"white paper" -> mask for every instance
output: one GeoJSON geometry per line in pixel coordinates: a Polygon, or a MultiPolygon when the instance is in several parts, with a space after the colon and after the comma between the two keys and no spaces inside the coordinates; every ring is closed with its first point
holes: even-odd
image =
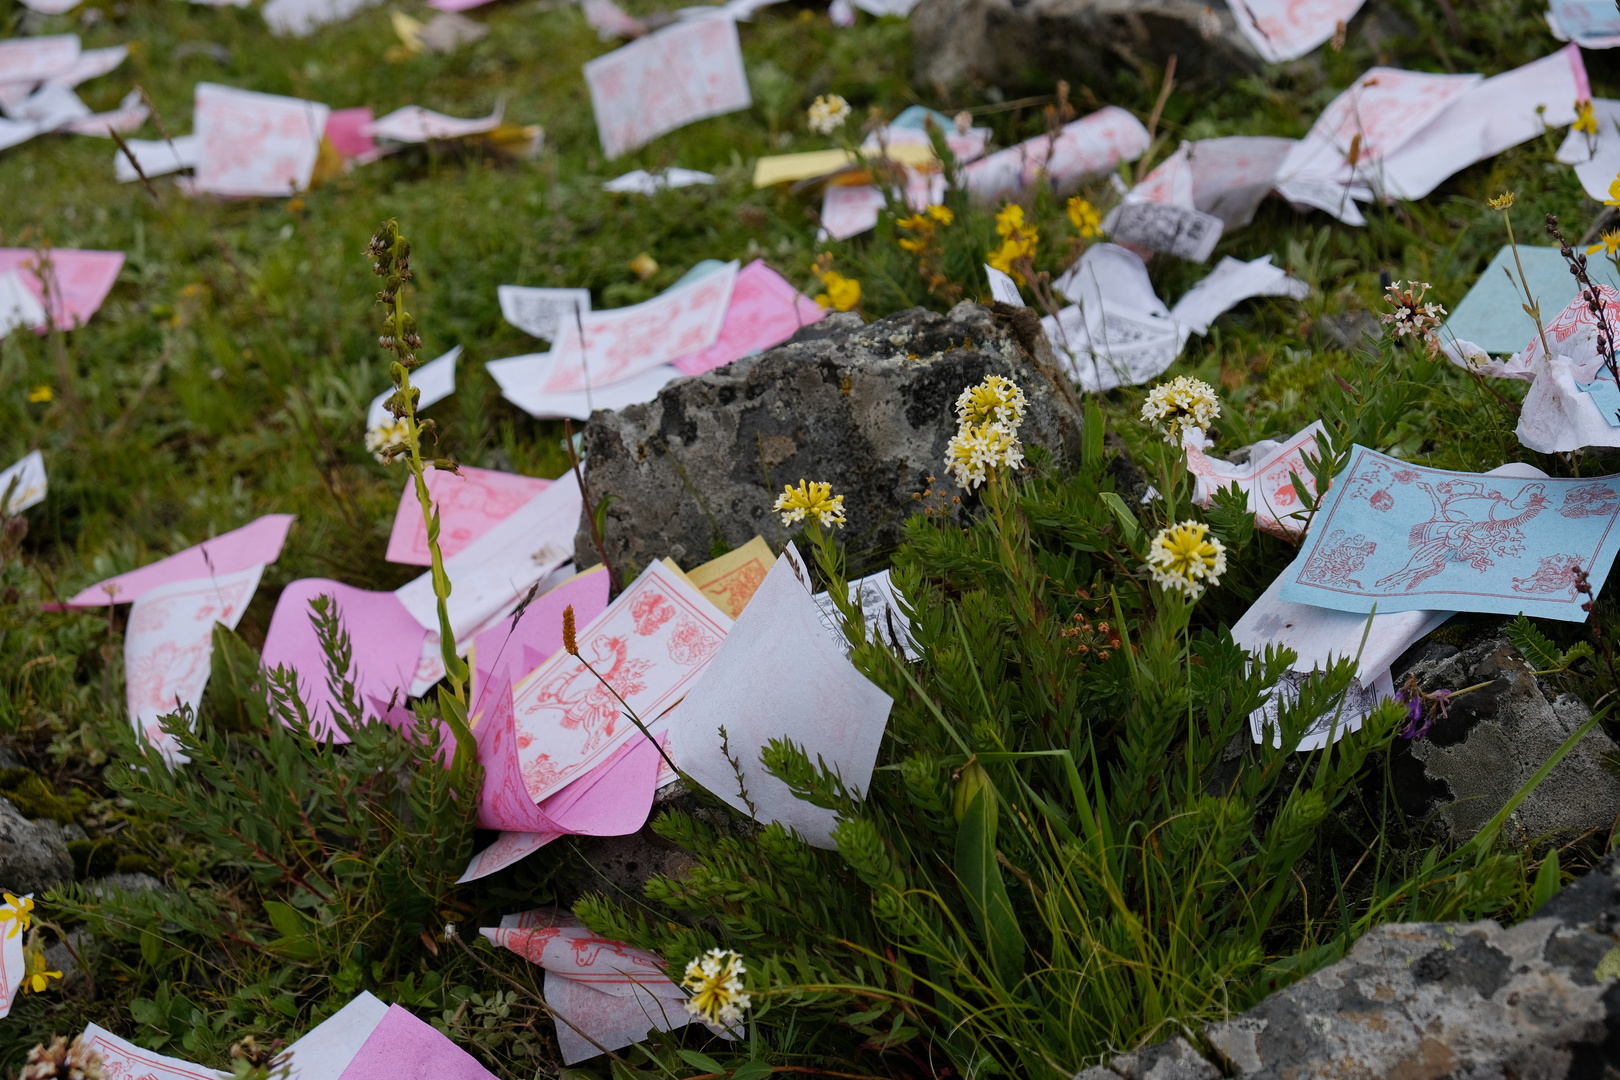
{"type": "Polygon", "coordinates": [[[798,832],[810,844],[831,850],[837,814],[798,799],[782,781],[767,773],[759,758],[769,739],[786,737],[803,748],[812,763],[822,761],[857,796],[867,789],[892,704],[890,697],[859,672],[827,634],[819,610],[804,581],[804,567],[790,544],[756,591],[707,669],[670,716],[671,752],[681,769],[741,813],[753,812],[759,822],[778,822],[798,832]],[[731,755],[740,765],[748,802],[739,793],[739,780],[723,750],[721,728],[731,755]]]}
{"type": "Polygon", "coordinates": [[[1331,39],[1339,23],[1349,23],[1365,0],[1233,0],[1229,6],[1239,29],[1265,60],[1276,63],[1297,59],[1331,39]]]}
{"type": "Polygon", "coordinates": [[[289,1055],[289,1070],[286,1080],[338,1080],[357,1055],[365,1042],[388,1013],[389,1006],[367,991],[361,991],[354,999],[287,1048],[285,1053],[289,1055]]]}
{"type": "Polygon", "coordinates": [[[1261,296],[1272,296],[1303,300],[1310,292],[1306,283],[1290,277],[1282,268],[1272,265],[1270,254],[1245,263],[1229,256],[1224,257],[1209,274],[1184,295],[1171,310],[1172,317],[1182,326],[1193,333],[1204,335],[1217,317],[1245,299],[1261,296]]]}
{"type": "Polygon", "coordinates": [[[21,38],[0,40],[0,84],[34,84],[71,69],[80,54],[80,39],[74,34],[21,38]]]}
{"type": "MultiPolygon", "coordinates": [[[[872,185],[840,185],[831,183],[825,188],[821,213],[822,226],[826,233],[836,239],[847,239],[875,227],[880,213],[889,205],[880,189],[872,185]]],[[[901,166],[906,175],[906,185],[903,200],[913,211],[922,212],[929,205],[943,202],[946,184],[943,174],[922,172],[906,166],[901,166]]]]}
{"type": "Polygon", "coordinates": [[[722,14],[680,21],[583,65],[604,154],[610,160],[691,122],[751,107],[752,103],[734,20],[722,14]]]}
{"type": "Polygon", "coordinates": [[[70,89],[48,86],[39,90],[12,108],[9,113],[12,119],[33,123],[39,132],[55,131],[72,121],[91,116],[91,109],[70,89]]]}
{"type": "Polygon", "coordinates": [[[145,124],[150,115],[150,110],[143,101],[139,90],[131,90],[122,100],[118,108],[110,112],[91,115],[67,122],[61,130],[84,136],[107,138],[115,131],[121,134],[135,131],[145,124]]]}
{"type": "Polygon", "coordinates": [[[1087,390],[1095,393],[1122,385],[1137,385],[1162,373],[1177,358],[1186,336],[1154,290],[1141,257],[1117,244],[1101,243],[1088,247],[1078,264],[1054,283],[1054,289],[1078,303],[1041,321],[1062,367],[1087,390]]]}
{"type": "Polygon", "coordinates": [[[376,139],[385,139],[403,143],[418,143],[456,139],[489,132],[498,127],[502,121],[503,107],[500,103],[488,117],[469,119],[456,118],[414,105],[404,107],[377,119],[362,129],[376,139]]]}
{"type": "Polygon", "coordinates": [[[245,91],[210,83],[196,85],[193,125],[198,144],[195,190],[233,196],[289,196],[308,187],[329,113],[327,105],[293,98],[245,91]]]}
{"type": "Polygon", "coordinates": [[[24,5],[34,11],[47,15],[62,14],[77,6],[83,0],[20,0],[24,5]]]}
{"type": "Polygon", "coordinates": [[[1058,190],[1071,188],[1087,178],[1111,171],[1121,161],[1133,161],[1147,151],[1150,142],[1146,128],[1133,114],[1116,106],[1108,106],[1065,126],[1054,136],[1043,135],[972,161],[962,169],[963,185],[977,198],[990,204],[1035,184],[1043,175],[1058,190]]]}
{"type": "MultiPolygon", "coordinates": [[[[918,659],[920,655],[912,638],[910,621],[904,614],[893,587],[888,569],[878,573],[848,582],[848,598],[859,603],[869,636],[892,648],[897,645],[908,660],[918,659]]],[[[825,591],[813,596],[824,627],[832,641],[847,656],[850,651],[849,642],[842,629],[842,616],[825,591]]]]}
{"type": "Polygon", "coordinates": [[[1016,283],[1009,275],[986,264],[984,268],[990,284],[993,300],[1017,307],[1026,306],[1016,283]]]}
{"type": "Polygon", "coordinates": [[[501,389],[503,397],[537,419],[561,419],[588,420],[596,409],[618,410],[630,405],[652,401],[673,380],[683,377],[683,372],[672,366],[664,365],[607,385],[579,391],[549,392],[543,389],[544,381],[553,368],[549,354],[537,353],[488,362],[485,367],[501,389]]]}
{"type": "Polygon", "coordinates": [[[81,1037],[81,1044],[95,1051],[101,1057],[102,1075],[110,1080],[220,1080],[220,1074],[197,1064],[141,1048],[92,1023],[88,1025],[81,1037]]]}
{"type": "MultiPolygon", "coordinates": [[[[0,934],[5,934],[0,941],[0,1020],[7,1016],[15,1002],[26,971],[26,962],[24,948],[25,937],[17,922],[8,922],[0,925],[6,928],[0,934]]],[[[31,899],[34,894],[28,892],[22,898],[31,899]]]]}
{"type": "Polygon", "coordinates": [[[1609,187],[1620,173],[1620,132],[1615,125],[1620,124],[1620,100],[1595,99],[1591,102],[1598,131],[1591,136],[1571,129],[1557,153],[1557,160],[1575,166],[1575,172],[1585,191],[1594,200],[1602,202],[1610,198],[1609,187]]]}
{"type": "Polygon", "coordinates": [[[47,321],[47,313],[37,297],[26,287],[17,271],[0,272],[0,339],[16,329],[30,329],[45,325],[47,321]]]}
{"type": "MultiPolygon", "coordinates": [[[[200,145],[195,135],[184,135],[173,138],[172,146],[170,140],[126,140],[125,144],[139,163],[141,172],[150,178],[182,170],[197,168],[200,152],[200,145]]],[[[139,175],[126,154],[120,149],[114,153],[115,175],[120,184],[138,180],[139,175]]]]}
{"type": "MultiPolygon", "coordinates": [[[[1342,700],[1342,705],[1319,716],[1294,747],[1294,752],[1306,752],[1322,748],[1360,729],[1367,716],[1395,692],[1391,672],[1385,669],[1367,683],[1358,679],[1351,682],[1342,700]]],[[[1263,743],[1267,727],[1271,730],[1273,746],[1281,747],[1281,734],[1277,721],[1281,705],[1297,701],[1301,685],[1314,677],[1294,671],[1284,673],[1260,707],[1250,714],[1250,730],[1255,743],[1263,743]]]]}
{"type": "MultiPolygon", "coordinates": [[[[362,10],[374,6],[381,0],[268,0],[262,11],[265,20],[274,34],[302,37],[307,36],[323,25],[345,20],[362,10]]],[[[218,4],[227,1],[237,6],[247,6],[248,0],[193,0],[197,2],[218,4]]]]}
{"type": "Polygon", "coordinates": [[[852,0],[854,6],[875,16],[890,16],[902,18],[906,18],[921,0],[852,0]]]}
{"type": "Polygon", "coordinates": [[[1282,442],[1266,440],[1253,444],[1248,464],[1236,465],[1208,455],[1190,436],[1185,444],[1188,469],[1195,481],[1194,501],[1200,506],[1210,506],[1215,489],[1227,489],[1234,485],[1247,494],[1247,507],[1255,516],[1256,527],[1280,536],[1295,536],[1305,527],[1304,518],[1295,516],[1304,505],[1293,485],[1295,475],[1314,492],[1314,479],[1305,459],[1318,457],[1320,453],[1315,437],[1325,429],[1319,420],[1282,442]]]}
{"type": "Polygon", "coordinates": [[[129,48],[125,45],[81,51],[72,63],[48,77],[45,81],[46,85],[71,89],[90,79],[105,75],[116,69],[128,56],[129,48]]]}
{"type": "Polygon", "coordinates": [[[0,150],[4,150],[20,144],[41,133],[38,126],[29,122],[0,119],[0,150]]]}
{"type": "Polygon", "coordinates": [[[1171,254],[1189,261],[1202,262],[1209,258],[1224,229],[1224,222],[1219,218],[1190,207],[1164,203],[1127,199],[1110,210],[1102,223],[1103,230],[1117,243],[1171,254]]]}
{"type": "MultiPolygon", "coordinates": [[[[455,366],[463,347],[458,345],[439,357],[420,366],[411,373],[411,385],[421,391],[416,405],[419,412],[452,394],[455,389],[455,366]]],[[[391,424],[394,419],[386,406],[396,391],[391,388],[377,395],[368,406],[367,427],[369,431],[391,424]]]]}
{"type": "Polygon", "coordinates": [[[42,502],[46,498],[48,483],[42,453],[36,449],[0,473],[0,516],[18,514],[42,502]]]}
{"type": "Polygon", "coordinates": [[[591,310],[590,290],[585,288],[551,288],[498,285],[497,292],[502,314],[508,323],[538,338],[548,341],[555,341],[561,325],[574,322],[576,312],[581,316],[591,310]]]}
{"type": "Polygon", "coordinates": [[[709,173],[676,167],[671,167],[654,173],[638,169],[604,183],[603,190],[613,193],[653,195],[662,190],[697,185],[710,185],[716,183],[716,177],[709,173]]]}

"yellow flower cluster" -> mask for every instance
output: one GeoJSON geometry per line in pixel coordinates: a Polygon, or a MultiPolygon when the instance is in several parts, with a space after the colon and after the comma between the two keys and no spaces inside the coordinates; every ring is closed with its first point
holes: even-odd
{"type": "Polygon", "coordinates": [[[681,986],[694,992],[685,1005],[688,1013],[711,1024],[730,1027],[740,1023],[742,1012],[751,1005],[751,997],[743,987],[742,976],[746,974],[746,968],[740,955],[733,951],[714,948],[687,964],[681,986]]]}
{"type": "Polygon", "coordinates": [[[32,922],[33,900],[29,897],[19,897],[9,892],[4,892],[4,905],[0,907],[0,923],[10,922],[11,926],[6,930],[5,937],[9,938],[16,937],[18,933],[28,930],[32,922]]]}
{"type": "Polygon", "coordinates": [[[1201,434],[1206,433],[1212,421],[1220,416],[1221,406],[1213,388],[1200,380],[1186,376],[1179,376],[1169,382],[1161,384],[1150,391],[1141,411],[1141,419],[1151,424],[1165,436],[1165,441],[1173,445],[1182,444],[1187,434],[1195,430],[1201,434]]]}
{"type": "Polygon", "coordinates": [[[1015,433],[1021,424],[1027,401],[1023,390],[1010,380],[998,375],[990,375],[978,384],[963,390],[956,402],[959,426],[992,423],[1002,424],[1010,431],[1015,433]]]}
{"type": "Polygon", "coordinates": [[[822,482],[807,482],[801,478],[798,488],[786,485],[782,494],[777,497],[773,509],[780,513],[783,526],[790,526],[809,517],[816,519],[823,527],[844,527],[843,495],[832,496],[830,484],[822,482]]]}
{"type": "Polygon", "coordinates": [[[833,93],[824,97],[818,96],[808,111],[808,124],[811,129],[819,134],[828,135],[842,127],[851,113],[851,108],[845,99],[833,93]]]}
{"type": "Polygon", "coordinates": [[[373,453],[377,460],[385,465],[391,463],[389,458],[383,452],[387,447],[404,443],[408,436],[408,426],[405,418],[396,418],[368,430],[365,439],[367,450],[373,453]]]}
{"type": "Polygon", "coordinates": [[[845,276],[831,269],[832,256],[828,253],[823,253],[816,260],[813,271],[822,284],[826,291],[813,298],[819,306],[846,313],[856,308],[861,300],[861,287],[859,281],[845,276]]]}
{"type": "Polygon", "coordinates": [[[1066,212],[1069,219],[1081,237],[1090,238],[1099,235],[1101,228],[1101,216],[1094,206],[1080,196],[1074,196],[1067,200],[1066,212]]]}
{"type": "Polygon", "coordinates": [[[1197,600],[1207,586],[1218,585],[1220,576],[1226,571],[1226,554],[1221,541],[1208,535],[1208,526],[1200,521],[1188,520],[1160,530],[1152,542],[1147,559],[1147,566],[1155,582],[1167,590],[1178,590],[1197,600]]]}
{"type": "Polygon", "coordinates": [[[900,228],[916,233],[915,237],[898,240],[900,248],[916,254],[921,254],[929,248],[939,225],[951,225],[954,220],[953,211],[942,205],[931,205],[924,211],[899,219],[896,223],[900,228]]]}
{"type": "Polygon", "coordinates": [[[1591,100],[1585,100],[1578,100],[1575,104],[1577,118],[1571,126],[1571,130],[1595,137],[1598,131],[1598,126],[1591,100]]]}
{"type": "Polygon", "coordinates": [[[1022,389],[1003,376],[990,375],[978,384],[964,389],[956,403],[959,429],[946,448],[946,467],[960,487],[972,490],[985,481],[989,470],[1000,467],[1021,468],[1024,460],[1021,442],[1018,435],[1027,403],[1022,389]]]}
{"type": "Polygon", "coordinates": [[[1009,202],[996,216],[996,228],[998,236],[1002,238],[1000,247],[989,255],[988,262],[993,268],[1011,275],[1018,284],[1024,284],[1024,276],[1013,266],[1018,262],[1033,259],[1038,243],[1038,231],[1033,225],[1026,223],[1023,206],[1009,202]]]}

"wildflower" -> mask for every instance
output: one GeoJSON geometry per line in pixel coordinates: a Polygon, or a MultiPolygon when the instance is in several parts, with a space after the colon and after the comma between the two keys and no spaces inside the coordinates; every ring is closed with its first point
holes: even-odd
{"type": "Polygon", "coordinates": [[[1620,230],[1610,230],[1603,232],[1600,236],[1600,242],[1587,248],[1587,254],[1595,254],[1602,250],[1609,257],[1613,259],[1620,250],[1620,230]]]}
{"type": "Polygon", "coordinates": [[[1572,131],[1580,132],[1590,136],[1595,136],[1598,131],[1598,126],[1591,100],[1576,100],[1575,106],[1577,114],[1577,118],[1571,126],[1572,131]]]}
{"type": "Polygon", "coordinates": [[[751,1005],[750,995],[743,989],[742,976],[747,973],[742,958],[734,951],[714,948],[688,963],[681,986],[695,992],[686,1003],[688,1014],[728,1027],[740,1022],[742,1013],[751,1005]]]}
{"type": "Polygon", "coordinates": [[[1027,402],[1024,393],[1017,384],[1002,376],[990,375],[976,385],[964,389],[957,399],[956,405],[959,427],[989,423],[999,424],[1014,435],[1021,424],[1027,402]]]}
{"type": "Polygon", "coordinates": [[[1226,569],[1226,557],[1224,547],[1218,539],[1209,536],[1206,523],[1188,520],[1160,530],[1152,542],[1147,559],[1148,568],[1155,582],[1167,590],[1179,590],[1196,600],[1207,587],[1219,584],[1219,579],[1226,569]]]}
{"type": "Polygon", "coordinates": [[[1394,311],[1380,315],[1380,321],[1392,326],[1395,337],[1410,336],[1421,338],[1432,353],[1438,350],[1441,319],[1447,312],[1440,304],[1423,302],[1425,294],[1431,286],[1427,283],[1412,281],[1402,282],[1396,281],[1387,286],[1387,298],[1394,307],[1394,311]]]}
{"type": "Polygon", "coordinates": [[[1186,376],[1179,376],[1168,383],[1161,384],[1150,391],[1141,411],[1141,420],[1151,423],[1165,436],[1165,440],[1173,445],[1183,442],[1187,434],[1195,430],[1203,435],[1221,412],[1220,403],[1212,387],[1200,380],[1186,376]]]}
{"type": "Polygon", "coordinates": [[[1620,175],[1617,175],[1616,179],[1612,181],[1609,187],[1609,198],[1605,201],[1605,205],[1610,206],[1620,206],[1620,175]]]}
{"type": "Polygon", "coordinates": [[[102,1059],[92,1046],[82,1042],[80,1037],[75,1037],[71,1044],[62,1036],[54,1036],[48,1049],[41,1043],[30,1050],[18,1080],[103,1080],[102,1059]]]}
{"type": "Polygon", "coordinates": [[[60,971],[50,971],[45,969],[47,963],[43,949],[36,947],[25,954],[25,971],[23,981],[23,988],[36,994],[44,992],[49,984],[49,979],[61,979],[64,974],[60,971]]]}
{"type": "Polygon", "coordinates": [[[563,613],[563,641],[564,649],[571,655],[578,656],[578,649],[576,631],[576,617],[572,605],[567,605],[563,613]]]}
{"type": "Polygon", "coordinates": [[[955,114],[953,118],[953,125],[957,133],[962,136],[966,136],[972,130],[972,116],[970,112],[963,110],[955,114]]]}
{"type": "Polygon", "coordinates": [[[20,898],[9,892],[4,892],[4,905],[0,907],[0,922],[12,921],[13,924],[4,935],[8,938],[16,937],[19,932],[28,930],[32,920],[33,900],[28,897],[20,898]]]}
{"type": "Polygon", "coordinates": [[[1003,467],[1018,469],[1024,464],[1022,445],[1015,432],[1000,423],[985,423],[980,425],[963,424],[946,448],[947,469],[960,486],[971,490],[985,481],[988,469],[1003,467]]]}
{"type": "Polygon", "coordinates": [[[831,269],[832,255],[824,253],[816,259],[813,271],[827,291],[814,297],[819,306],[842,312],[853,310],[860,303],[861,287],[858,281],[847,277],[831,269]]]}
{"type": "Polygon", "coordinates": [[[1100,231],[1101,217],[1094,206],[1079,196],[1073,196],[1067,202],[1067,216],[1082,237],[1090,238],[1098,235],[1100,231]]]}
{"type": "Polygon", "coordinates": [[[808,111],[808,123],[810,128],[818,134],[829,135],[843,126],[852,111],[848,102],[839,95],[833,94],[825,97],[818,96],[808,111]]]}
{"type": "Polygon", "coordinates": [[[1490,208],[1494,210],[1506,210],[1514,205],[1516,197],[1514,192],[1510,191],[1505,191],[1499,197],[1488,199],[1487,203],[1490,208]]]}
{"type": "Polygon", "coordinates": [[[47,403],[53,400],[53,392],[51,387],[47,384],[41,384],[34,387],[29,391],[28,400],[31,403],[47,403]]]}
{"type": "Polygon", "coordinates": [[[656,275],[659,269],[659,264],[646,252],[641,252],[629,264],[629,269],[642,281],[646,281],[656,275]]]}
{"type": "Polygon", "coordinates": [[[389,447],[405,443],[408,437],[408,424],[405,418],[398,418],[367,430],[365,441],[367,450],[371,452],[379,462],[386,465],[391,463],[392,457],[385,452],[389,447]]]}
{"type": "Polygon", "coordinates": [[[772,508],[780,513],[783,525],[788,526],[805,519],[807,515],[816,518],[823,527],[835,526],[842,528],[845,523],[843,505],[844,495],[832,496],[830,484],[822,482],[808,482],[801,479],[797,489],[786,485],[772,508]]]}
{"type": "Polygon", "coordinates": [[[988,264],[1002,272],[1011,274],[1019,285],[1024,283],[1023,275],[1013,267],[1016,262],[1033,259],[1038,242],[1038,230],[1026,223],[1022,205],[1009,202],[996,216],[996,232],[1002,239],[1000,247],[988,256],[988,264]]]}

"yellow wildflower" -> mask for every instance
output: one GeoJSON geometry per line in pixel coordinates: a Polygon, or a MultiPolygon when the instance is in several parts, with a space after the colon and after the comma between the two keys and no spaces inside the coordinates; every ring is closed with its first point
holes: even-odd
{"type": "Polygon", "coordinates": [[[858,281],[844,276],[835,271],[828,270],[818,275],[827,291],[815,297],[815,301],[819,306],[845,312],[852,310],[859,304],[861,297],[861,287],[858,281]]]}
{"type": "Polygon", "coordinates": [[[1514,205],[1516,197],[1512,191],[1505,191],[1500,196],[1487,200],[1488,206],[1494,210],[1506,210],[1514,205]]]}
{"type": "Polygon", "coordinates": [[[807,515],[816,519],[824,527],[844,527],[843,495],[832,496],[830,484],[823,482],[808,482],[801,479],[797,489],[785,484],[783,493],[777,497],[773,509],[780,513],[783,525],[790,526],[805,519],[807,515]]]}
{"type": "Polygon", "coordinates": [[[1023,206],[1009,202],[996,216],[996,231],[1003,239],[999,248],[989,254],[987,261],[993,268],[1011,275],[1018,284],[1024,284],[1023,276],[1013,265],[1020,260],[1033,258],[1038,242],[1038,230],[1026,223],[1023,206]]]}
{"type": "Polygon", "coordinates": [[[996,232],[1003,237],[1008,237],[1026,232],[1026,228],[1024,210],[1022,206],[1016,203],[1009,203],[996,214],[996,232]]]}
{"type": "Polygon", "coordinates": [[[1226,571],[1226,557],[1224,547],[1219,540],[1208,535],[1208,526],[1201,522],[1187,520],[1160,530],[1152,542],[1147,559],[1148,568],[1154,580],[1166,590],[1178,590],[1195,599],[1201,595],[1206,587],[1219,584],[1219,577],[1226,571]]]}
{"type": "Polygon", "coordinates": [[[852,111],[847,101],[837,94],[831,94],[824,97],[818,96],[808,111],[808,125],[814,131],[823,135],[828,135],[842,127],[852,111]]]}
{"type": "Polygon", "coordinates": [[[659,264],[646,252],[641,252],[629,264],[629,268],[641,281],[647,281],[659,271],[659,264]]]}
{"type": "Polygon", "coordinates": [[[954,213],[948,208],[939,204],[929,205],[926,211],[928,215],[940,223],[947,226],[952,224],[954,220],[954,213]]]}
{"type": "Polygon", "coordinates": [[[1219,401],[1212,387],[1198,379],[1186,376],[1179,376],[1169,382],[1161,384],[1150,391],[1141,411],[1141,419],[1154,425],[1165,437],[1165,441],[1174,445],[1182,441],[1187,433],[1194,431],[1205,433],[1215,418],[1219,417],[1221,409],[1219,401]]]}
{"type": "Polygon", "coordinates": [[[986,480],[987,470],[1000,467],[1021,468],[1024,461],[1022,445],[1015,431],[1000,423],[985,423],[980,425],[963,424],[947,446],[946,455],[947,468],[960,487],[971,490],[986,480]]]}
{"type": "Polygon", "coordinates": [[[1598,130],[1597,122],[1591,100],[1578,100],[1575,104],[1577,118],[1571,126],[1573,131],[1595,136],[1598,130]]]}
{"type": "Polygon", "coordinates": [[[713,948],[687,965],[681,986],[694,992],[685,1005],[689,1014],[711,1023],[729,1027],[739,1023],[743,1011],[750,1007],[751,999],[741,983],[746,971],[742,958],[735,951],[713,948]]]}
{"type": "Polygon", "coordinates": [[[29,391],[28,400],[31,403],[47,403],[53,400],[53,392],[51,388],[48,384],[41,384],[34,387],[29,391]]]}
{"type": "Polygon", "coordinates": [[[52,978],[60,980],[64,974],[60,971],[46,971],[46,961],[43,949],[35,948],[25,954],[25,970],[22,989],[40,994],[46,990],[52,978]]]}
{"type": "Polygon", "coordinates": [[[1073,196],[1067,202],[1067,216],[1082,237],[1090,238],[1098,235],[1100,231],[1101,217],[1095,207],[1086,200],[1078,196],[1073,196]]]}
{"type": "Polygon", "coordinates": [[[1587,248],[1587,254],[1595,254],[1602,250],[1607,256],[1613,258],[1620,250],[1620,230],[1609,230],[1600,234],[1600,242],[1587,248]]]}
{"type": "Polygon", "coordinates": [[[998,423],[1015,434],[1020,425],[1027,402],[1024,392],[1013,381],[998,375],[989,375],[979,383],[963,390],[956,402],[959,428],[985,423],[998,423]]]}
{"type": "Polygon", "coordinates": [[[9,892],[4,892],[4,905],[0,907],[0,922],[12,921],[12,925],[4,935],[9,938],[17,936],[19,932],[26,931],[31,924],[34,904],[31,898],[27,897],[20,898],[9,892]]]}
{"type": "Polygon", "coordinates": [[[1609,198],[1605,201],[1605,205],[1610,206],[1620,206],[1620,174],[1616,178],[1609,186],[1609,198]]]}
{"type": "Polygon", "coordinates": [[[388,447],[405,443],[408,437],[408,425],[405,418],[396,418],[368,430],[365,438],[366,448],[371,451],[379,462],[386,465],[392,462],[384,452],[388,447]]]}

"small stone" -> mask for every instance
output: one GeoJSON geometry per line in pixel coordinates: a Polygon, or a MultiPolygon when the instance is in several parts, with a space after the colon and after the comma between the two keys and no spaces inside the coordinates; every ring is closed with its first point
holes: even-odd
{"type": "Polygon", "coordinates": [[[74,865],[67,849],[62,827],[51,820],[28,821],[6,798],[0,798],[0,887],[19,895],[27,893],[40,894],[57,885],[73,881],[74,865]]]}

